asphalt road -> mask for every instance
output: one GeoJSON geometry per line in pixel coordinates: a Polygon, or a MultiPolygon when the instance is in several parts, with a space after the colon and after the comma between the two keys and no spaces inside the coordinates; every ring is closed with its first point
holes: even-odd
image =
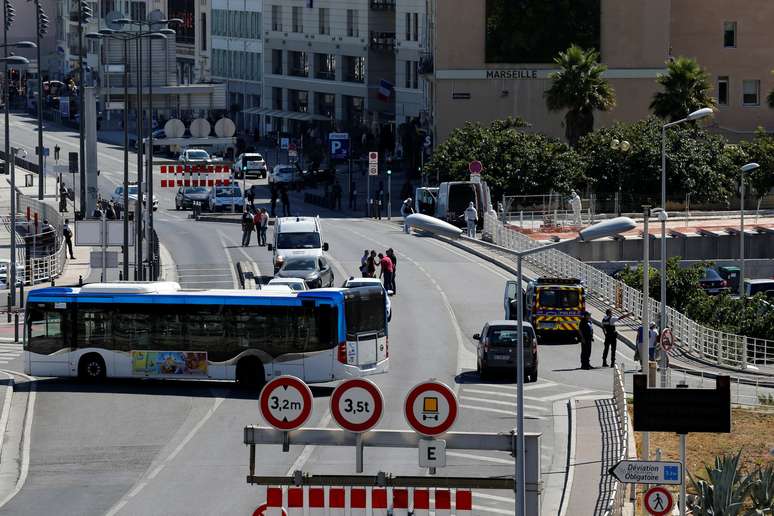
{"type": "MultiPolygon", "coordinates": [[[[115,381],[89,386],[71,379],[44,379],[37,381],[27,480],[18,494],[0,510],[4,514],[34,515],[50,513],[65,515],[173,515],[250,514],[263,500],[262,490],[245,484],[249,452],[242,442],[243,426],[260,423],[256,393],[246,393],[225,382],[115,381]]],[[[488,320],[502,318],[503,283],[509,274],[433,239],[403,234],[395,223],[355,219],[323,219],[324,240],[329,242],[337,285],[356,272],[362,250],[394,248],[398,254],[397,287],[390,330],[391,371],[375,378],[387,401],[381,429],[408,429],[402,414],[402,402],[410,386],[434,377],[455,388],[462,407],[455,431],[509,431],[514,427],[516,390],[512,377],[482,383],[475,372],[474,343],[471,337],[488,320]]],[[[235,286],[234,262],[251,262],[263,276],[271,276],[271,253],[256,246],[241,248],[239,225],[196,222],[174,209],[172,190],[163,190],[156,184],[161,206],[156,216],[156,229],[175,262],[175,272],[182,286],[197,288],[229,288],[235,286]]],[[[550,465],[565,454],[555,429],[554,403],[567,398],[600,395],[611,391],[612,376],[609,369],[579,370],[578,345],[558,345],[540,347],[540,381],[527,387],[525,406],[527,431],[543,432],[542,461],[544,478],[555,474],[550,465]]],[[[298,468],[311,473],[354,473],[354,450],[339,448],[293,447],[283,454],[279,446],[261,446],[258,453],[258,473],[286,475],[298,468]]],[[[513,461],[506,453],[452,452],[444,475],[513,475],[513,461]]],[[[418,468],[416,450],[365,450],[365,473],[426,474],[418,468]]],[[[122,178],[121,149],[100,144],[100,186],[105,197],[122,178]]],[[[474,495],[475,514],[513,514],[513,492],[488,492],[474,495]]],[[[332,385],[314,386],[315,403],[310,426],[334,427],[327,408],[332,385]]],[[[77,139],[71,133],[46,133],[47,145],[59,144],[64,152],[77,149],[77,139]]],[[[12,141],[33,142],[33,126],[14,117],[12,141]]],[[[23,371],[20,358],[12,358],[4,368],[23,371]]],[[[602,346],[596,344],[592,361],[598,364],[602,346]]],[[[300,214],[313,214],[316,208],[299,205],[300,214]]]]}

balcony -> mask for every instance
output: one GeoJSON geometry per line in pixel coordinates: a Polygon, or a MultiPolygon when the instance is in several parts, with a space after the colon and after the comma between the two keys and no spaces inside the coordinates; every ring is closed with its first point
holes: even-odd
{"type": "Polygon", "coordinates": [[[394,32],[383,32],[371,31],[370,36],[370,48],[379,51],[393,51],[396,46],[396,36],[394,32]]]}
{"type": "Polygon", "coordinates": [[[332,81],[335,80],[335,71],[328,71],[324,70],[320,71],[318,70],[316,74],[316,78],[319,79],[324,80],[328,80],[332,81]]]}
{"type": "Polygon", "coordinates": [[[298,67],[291,67],[288,72],[289,77],[290,76],[299,77],[308,77],[308,68],[298,67]]]}
{"type": "Polygon", "coordinates": [[[376,10],[390,10],[394,11],[396,7],[396,0],[370,0],[370,8],[376,10]]]}

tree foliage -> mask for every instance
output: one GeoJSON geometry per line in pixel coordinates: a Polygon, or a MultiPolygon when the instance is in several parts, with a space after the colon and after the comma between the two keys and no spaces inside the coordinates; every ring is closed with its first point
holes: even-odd
{"type": "Polygon", "coordinates": [[[482,179],[486,181],[497,198],[502,194],[540,194],[552,191],[567,193],[583,181],[581,163],[576,153],[561,141],[540,134],[523,131],[525,124],[523,120],[510,118],[493,122],[489,125],[470,123],[452,132],[445,142],[437,147],[430,161],[426,164],[425,171],[432,178],[437,172],[440,181],[465,180],[469,178],[468,166],[471,160],[480,160],[483,165],[482,179]]]}
{"type": "Polygon", "coordinates": [[[568,110],[565,116],[565,135],[571,146],[575,147],[581,137],[593,131],[595,110],[606,111],[615,106],[615,92],[602,74],[608,67],[599,63],[599,53],[594,50],[585,50],[576,45],[572,45],[564,52],[560,52],[553,62],[560,68],[551,74],[552,85],[545,93],[546,104],[550,111],[568,110]]]}
{"type": "Polygon", "coordinates": [[[767,134],[763,128],[759,127],[753,139],[740,142],[740,147],[743,154],[743,161],[755,162],[759,163],[760,168],[748,174],[746,178],[746,183],[752,187],[757,197],[762,197],[768,193],[774,186],[774,137],[767,134]]]}
{"type": "MultiPolygon", "coordinates": [[[[672,257],[667,260],[667,295],[668,305],[679,311],[684,311],[695,295],[700,280],[704,273],[704,269],[712,265],[709,261],[686,267],[680,267],[680,257],[672,257]]],[[[628,285],[642,291],[644,266],[640,265],[635,268],[628,267],[619,273],[619,279],[628,285]]],[[[660,302],[660,269],[650,267],[649,284],[650,297],[660,302]]]]}
{"type": "Polygon", "coordinates": [[[684,118],[691,112],[704,107],[713,107],[717,104],[715,100],[709,93],[711,87],[708,73],[694,60],[689,58],[681,56],[667,62],[667,73],[659,76],[656,81],[664,87],[664,91],[656,93],[650,105],[651,110],[659,117],[673,121],[684,118]]]}

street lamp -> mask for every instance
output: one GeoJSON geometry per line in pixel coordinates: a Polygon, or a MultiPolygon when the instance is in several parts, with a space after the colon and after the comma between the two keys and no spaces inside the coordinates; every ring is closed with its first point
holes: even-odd
{"type": "MultiPolygon", "coordinates": [[[[695,121],[713,115],[713,108],[705,107],[689,113],[686,117],[673,122],[668,123],[662,126],[661,137],[661,208],[666,211],[666,155],[665,151],[666,141],[666,130],[671,127],[690,121],[695,121]]],[[[666,313],[666,261],[667,257],[666,246],[666,242],[665,220],[663,220],[661,228],[660,256],[661,266],[660,291],[661,304],[659,328],[661,332],[667,326],[666,313]]],[[[649,329],[645,329],[642,335],[646,335],[645,332],[649,329]]],[[[644,292],[644,296],[648,296],[648,292],[644,292]]]]}
{"type": "MultiPolygon", "coordinates": [[[[34,42],[28,41],[20,41],[12,44],[5,43],[2,45],[5,56],[0,59],[4,65],[4,85],[3,94],[5,122],[5,144],[4,155],[6,158],[3,173],[8,173],[7,164],[10,153],[9,105],[9,95],[8,64],[30,64],[26,58],[12,55],[8,56],[7,48],[34,48],[37,46],[34,42]]],[[[13,19],[12,15],[6,18],[6,23],[3,28],[9,28],[13,19]]],[[[13,12],[13,8],[6,1],[5,8],[13,12]]],[[[4,34],[4,42],[7,37],[5,29],[4,34]]]]}
{"type": "Polygon", "coordinates": [[[744,298],[745,294],[744,282],[745,266],[745,260],[744,215],[745,187],[744,179],[746,173],[751,172],[760,168],[760,164],[753,162],[743,165],[740,169],[741,173],[740,190],[740,199],[741,203],[740,210],[740,263],[739,286],[739,294],[740,298],[744,298]]]}
{"type": "Polygon", "coordinates": [[[35,0],[36,11],[37,73],[38,79],[37,83],[38,97],[37,107],[38,129],[38,143],[37,147],[38,163],[38,199],[42,201],[44,197],[45,176],[44,163],[43,140],[43,129],[42,125],[43,111],[43,83],[40,41],[47,33],[49,21],[39,0],[35,0]]]}
{"type": "MultiPolygon", "coordinates": [[[[631,148],[631,144],[626,140],[621,140],[614,138],[610,145],[611,149],[619,151],[624,154],[628,152],[631,148]]],[[[621,181],[621,172],[619,167],[618,169],[618,176],[617,181],[618,185],[616,202],[617,206],[617,215],[620,216],[622,211],[621,208],[622,186],[621,181]]]]}
{"type": "Polygon", "coordinates": [[[80,212],[82,220],[86,218],[86,196],[85,141],[85,119],[84,115],[85,105],[84,93],[85,81],[84,55],[83,42],[83,26],[93,17],[93,13],[86,0],[77,0],[78,31],[77,32],[78,41],[79,85],[79,94],[78,98],[79,104],[79,153],[80,201],[80,212]]]}
{"type": "MultiPolygon", "coordinates": [[[[526,512],[525,459],[524,414],[524,363],[523,320],[523,297],[521,293],[521,288],[523,280],[522,271],[522,261],[525,256],[544,251],[566,243],[567,241],[550,243],[540,247],[517,251],[509,251],[517,256],[517,283],[518,287],[517,302],[517,408],[516,434],[517,438],[516,453],[516,464],[515,477],[517,486],[516,501],[516,512],[518,516],[525,516],[526,512]]],[[[580,231],[577,237],[571,241],[579,241],[584,242],[617,235],[635,228],[637,224],[629,217],[618,217],[597,223],[580,231]]]]}

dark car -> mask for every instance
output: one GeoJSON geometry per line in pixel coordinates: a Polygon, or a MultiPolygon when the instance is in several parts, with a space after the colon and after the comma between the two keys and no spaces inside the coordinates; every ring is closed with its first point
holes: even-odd
{"type": "Polygon", "coordinates": [[[204,187],[182,187],[178,189],[175,198],[175,206],[176,210],[193,208],[193,201],[198,201],[202,203],[202,205],[206,204],[208,197],[208,189],[204,187]]]}
{"type": "Polygon", "coordinates": [[[325,287],[332,287],[334,283],[334,275],[331,267],[326,258],[321,256],[299,256],[297,257],[290,257],[286,259],[276,274],[277,277],[283,277],[302,278],[310,289],[325,287]]]}
{"type": "Polygon", "coordinates": [[[700,286],[708,295],[717,295],[724,292],[729,292],[729,286],[726,280],[724,280],[716,270],[711,268],[706,268],[703,278],[698,281],[700,286]]]}
{"type": "MultiPolygon", "coordinates": [[[[481,378],[486,376],[493,371],[516,373],[516,365],[518,341],[518,323],[514,321],[499,320],[501,321],[490,321],[485,324],[480,334],[474,334],[473,338],[478,341],[477,350],[477,370],[481,378]]],[[[538,375],[538,348],[534,330],[530,324],[525,322],[523,326],[524,366],[525,380],[531,382],[537,381],[538,375]]]]}
{"type": "Polygon", "coordinates": [[[738,292],[739,288],[740,274],[740,268],[735,266],[721,266],[717,268],[719,274],[726,282],[728,287],[730,288],[731,292],[738,292]]]}

